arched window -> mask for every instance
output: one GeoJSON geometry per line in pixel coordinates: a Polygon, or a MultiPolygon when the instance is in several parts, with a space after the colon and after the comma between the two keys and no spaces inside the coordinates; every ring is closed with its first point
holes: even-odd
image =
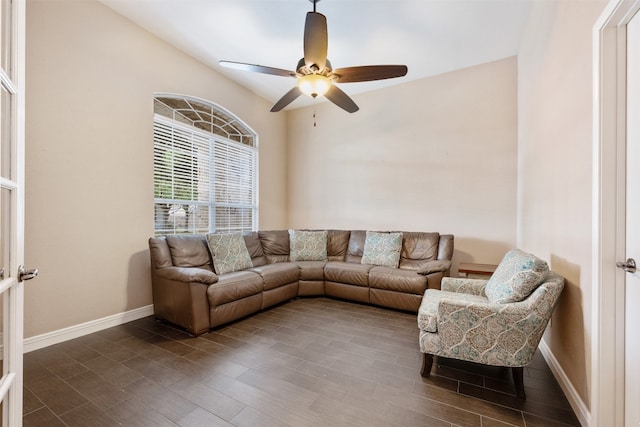
{"type": "Polygon", "coordinates": [[[243,231],[257,230],[257,135],[237,117],[216,104],[200,99],[177,95],[162,95],[154,96],[154,226],[156,235],[165,234],[243,231]]]}

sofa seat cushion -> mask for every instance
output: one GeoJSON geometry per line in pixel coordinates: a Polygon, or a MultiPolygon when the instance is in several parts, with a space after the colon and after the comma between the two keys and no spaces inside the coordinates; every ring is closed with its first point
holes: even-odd
{"type": "Polygon", "coordinates": [[[296,282],[299,280],[299,268],[295,263],[285,262],[278,263],[269,264],[249,269],[249,271],[255,272],[261,276],[264,283],[264,290],[268,290],[296,282]]]}
{"type": "Polygon", "coordinates": [[[342,262],[336,261],[334,262],[328,262],[324,268],[325,280],[345,284],[367,287],[369,286],[369,271],[374,266],[367,264],[359,264],[348,262],[342,262]]]}
{"type": "Polygon", "coordinates": [[[299,279],[309,281],[324,281],[324,268],[327,263],[323,261],[298,261],[294,263],[299,267],[299,279]]]}
{"type": "Polygon", "coordinates": [[[225,274],[218,277],[218,282],[208,287],[207,294],[210,306],[214,307],[239,300],[253,295],[260,294],[263,290],[263,280],[261,276],[255,272],[249,271],[239,271],[225,274]]]}
{"type": "Polygon", "coordinates": [[[418,326],[421,331],[430,332],[434,333],[438,331],[437,327],[438,311],[440,301],[447,298],[466,303],[480,302],[485,303],[487,302],[487,298],[483,296],[468,294],[444,291],[433,289],[427,289],[424,294],[421,304],[419,308],[417,318],[418,326]]]}
{"type": "Polygon", "coordinates": [[[422,295],[427,288],[428,281],[426,276],[419,274],[415,271],[386,267],[375,266],[369,271],[369,286],[372,288],[382,289],[413,294],[422,295]]]}

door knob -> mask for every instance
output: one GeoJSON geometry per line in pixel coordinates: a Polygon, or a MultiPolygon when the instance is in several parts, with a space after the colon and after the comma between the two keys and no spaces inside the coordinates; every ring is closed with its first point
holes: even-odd
{"type": "Polygon", "coordinates": [[[22,282],[23,281],[30,280],[38,276],[38,270],[36,269],[32,269],[26,270],[24,266],[20,264],[18,272],[18,281],[22,282]]]}
{"type": "Polygon", "coordinates": [[[622,269],[627,272],[631,273],[635,273],[636,271],[636,263],[634,259],[633,258],[629,258],[626,262],[617,262],[616,265],[617,267],[622,269]]]}

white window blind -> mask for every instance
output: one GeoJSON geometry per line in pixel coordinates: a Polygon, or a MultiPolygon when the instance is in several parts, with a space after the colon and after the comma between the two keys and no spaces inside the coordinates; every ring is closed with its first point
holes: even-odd
{"type": "Polygon", "coordinates": [[[155,234],[195,233],[245,231],[255,229],[257,208],[256,201],[257,151],[255,147],[247,146],[178,122],[156,114],[154,118],[154,176],[155,234]]]}

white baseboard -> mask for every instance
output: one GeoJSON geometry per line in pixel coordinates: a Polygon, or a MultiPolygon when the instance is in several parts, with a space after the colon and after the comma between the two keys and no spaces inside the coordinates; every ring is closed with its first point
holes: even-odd
{"type": "Polygon", "coordinates": [[[142,307],[91,321],[47,333],[28,338],[24,340],[24,353],[36,350],[86,335],[105,329],[145,317],[153,314],[153,305],[150,305],[142,307]]]}
{"type": "Polygon", "coordinates": [[[591,427],[591,416],[590,412],[557,360],[544,340],[541,340],[539,346],[541,352],[549,367],[559,384],[582,426],[587,427],[591,427]]]}

